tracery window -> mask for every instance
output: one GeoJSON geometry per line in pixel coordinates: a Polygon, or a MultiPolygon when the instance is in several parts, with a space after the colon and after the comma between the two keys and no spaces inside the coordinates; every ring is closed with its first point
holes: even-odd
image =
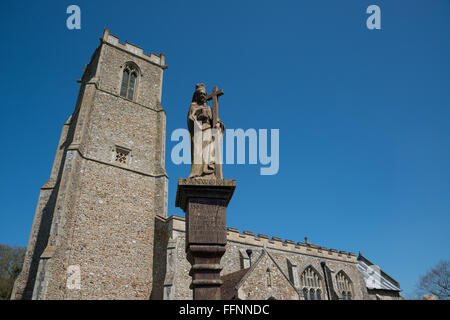
{"type": "Polygon", "coordinates": [[[137,83],[138,71],[137,67],[131,64],[127,64],[124,68],[122,76],[122,81],[120,93],[121,96],[126,98],[130,100],[133,100],[136,86],[137,83]]]}
{"type": "Polygon", "coordinates": [[[300,278],[300,285],[302,289],[303,295],[305,300],[321,300],[322,296],[322,278],[312,266],[308,266],[302,274],[300,278]]]}
{"type": "Polygon", "coordinates": [[[338,291],[341,295],[343,300],[352,300],[352,284],[350,278],[341,270],[336,276],[336,280],[338,291]]]}

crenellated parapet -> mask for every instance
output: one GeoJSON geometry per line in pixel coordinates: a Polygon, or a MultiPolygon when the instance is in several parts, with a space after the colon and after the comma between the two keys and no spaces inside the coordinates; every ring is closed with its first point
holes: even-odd
{"type": "MultiPolygon", "coordinates": [[[[251,231],[245,230],[241,232],[237,228],[227,227],[227,242],[229,243],[233,242],[251,246],[265,247],[269,249],[278,250],[292,253],[308,255],[316,257],[357,263],[357,261],[355,253],[328,248],[307,242],[296,242],[292,240],[279,238],[274,236],[270,237],[264,234],[256,234],[251,231]]],[[[169,230],[171,237],[176,238],[177,236],[176,232],[185,233],[185,221],[184,217],[173,215],[167,219],[170,225],[169,230]]]]}
{"type": "Polygon", "coordinates": [[[266,248],[278,250],[287,251],[294,253],[312,255],[319,257],[328,258],[353,262],[356,262],[356,254],[342,250],[338,251],[335,249],[331,249],[316,245],[311,243],[297,242],[287,239],[284,240],[278,237],[270,237],[264,234],[259,234],[255,235],[255,233],[247,230],[241,232],[237,229],[229,227],[227,229],[227,238],[228,242],[232,241],[255,246],[266,246],[266,248]]]}
{"type": "Polygon", "coordinates": [[[119,38],[111,34],[110,33],[110,29],[106,28],[101,39],[99,39],[103,42],[125,51],[159,66],[164,69],[168,67],[165,64],[165,54],[159,54],[159,55],[152,53],[147,54],[142,50],[144,49],[140,47],[125,41],[125,43],[120,43],[119,38]]]}

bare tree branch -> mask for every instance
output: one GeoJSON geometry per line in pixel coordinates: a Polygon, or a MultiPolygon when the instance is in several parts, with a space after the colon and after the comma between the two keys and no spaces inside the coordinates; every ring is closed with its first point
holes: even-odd
{"type": "Polygon", "coordinates": [[[450,299],[450,261],[439,261],[436,266],[420,278],[418,283],[416,286],[416,294],[418,298],[431,294],[442,300],[446,300],[450,299]]]}

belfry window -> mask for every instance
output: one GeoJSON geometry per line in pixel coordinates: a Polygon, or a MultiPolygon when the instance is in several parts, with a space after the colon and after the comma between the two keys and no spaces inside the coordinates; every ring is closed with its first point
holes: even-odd
{"type": "Polygon", "coordinates": [[[336,276],[336,281],[338,289],[338,292],[342,293],[341,294],[341,298],[344,300],[351,300],[352,298],[352,284],[348,276],[342,271],[340,271],[336,276]]]}
{"type": "Polygon", "coordinates": [[[302,289],[304,300],[321,300],[322,284],[321,276],[318,273],[312,266],[308,266],[302,274],[300,278],[300,285],[302,289]]]}
{"type": "Polygon", "coordinates": [[[122,81],[120,93],[121,96],[126,98],[130,100],[133,100],[137,81],[138,69],[132,65],[126,65],[123,71],[122,77],[122,81]]]}

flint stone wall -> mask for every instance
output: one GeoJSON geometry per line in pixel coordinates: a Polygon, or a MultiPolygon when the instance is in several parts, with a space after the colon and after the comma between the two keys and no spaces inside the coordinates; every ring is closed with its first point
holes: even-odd
{"type": "MultiPolygon", "coordinates": [[[[356,256],[352,253],[346,253],[331,249],[312,247],[305,245],[296,244],[291,241],[287,242],[277,238],[271,239],[264,235],[256,236],[250,232],[241,233],[235,229],[228,227],[227,236],[226,252],[222,258],[221,263],[223,269],[220,275],[225,275],[243,269],[245,263],[243,253],[248,249],[253,250],[252,261],[256,261],[261,253],[264,245],[284,274],[289,278],[289,267],[288,260],[296,264],[299,277],[308,266],[312,266],[322,276],[323,288],[323,298],[327,300],[323,270],[320,263],[325,261],[329,268],[333,270],[334,281],[337,273],[342,270],[348,275],[352,282],[354,300],[367,299],[367,292],[363,278],[359,271],[356,256]]],[[[192,299],[192,291],[189,287],[191,282],[191,277],[189,276],[190,264],[186,259],[185,246],[185,224],[184,217],[172,216],[165,220],[168,226],[168,237],[175,249],[170,249],[175,252],[175,258],[171,260],[172,275],[166,276],[166,280],[170,278],[172,283],[166,282],[166,287],[170,287],[171,294],[164,299],[192,299]]],[[[277,294],[276,298],[291,299],[292,295],[288,292],[284,295],[277,294]]],[[[253,285],[257,285],[256,281],[253,285]]]]}

